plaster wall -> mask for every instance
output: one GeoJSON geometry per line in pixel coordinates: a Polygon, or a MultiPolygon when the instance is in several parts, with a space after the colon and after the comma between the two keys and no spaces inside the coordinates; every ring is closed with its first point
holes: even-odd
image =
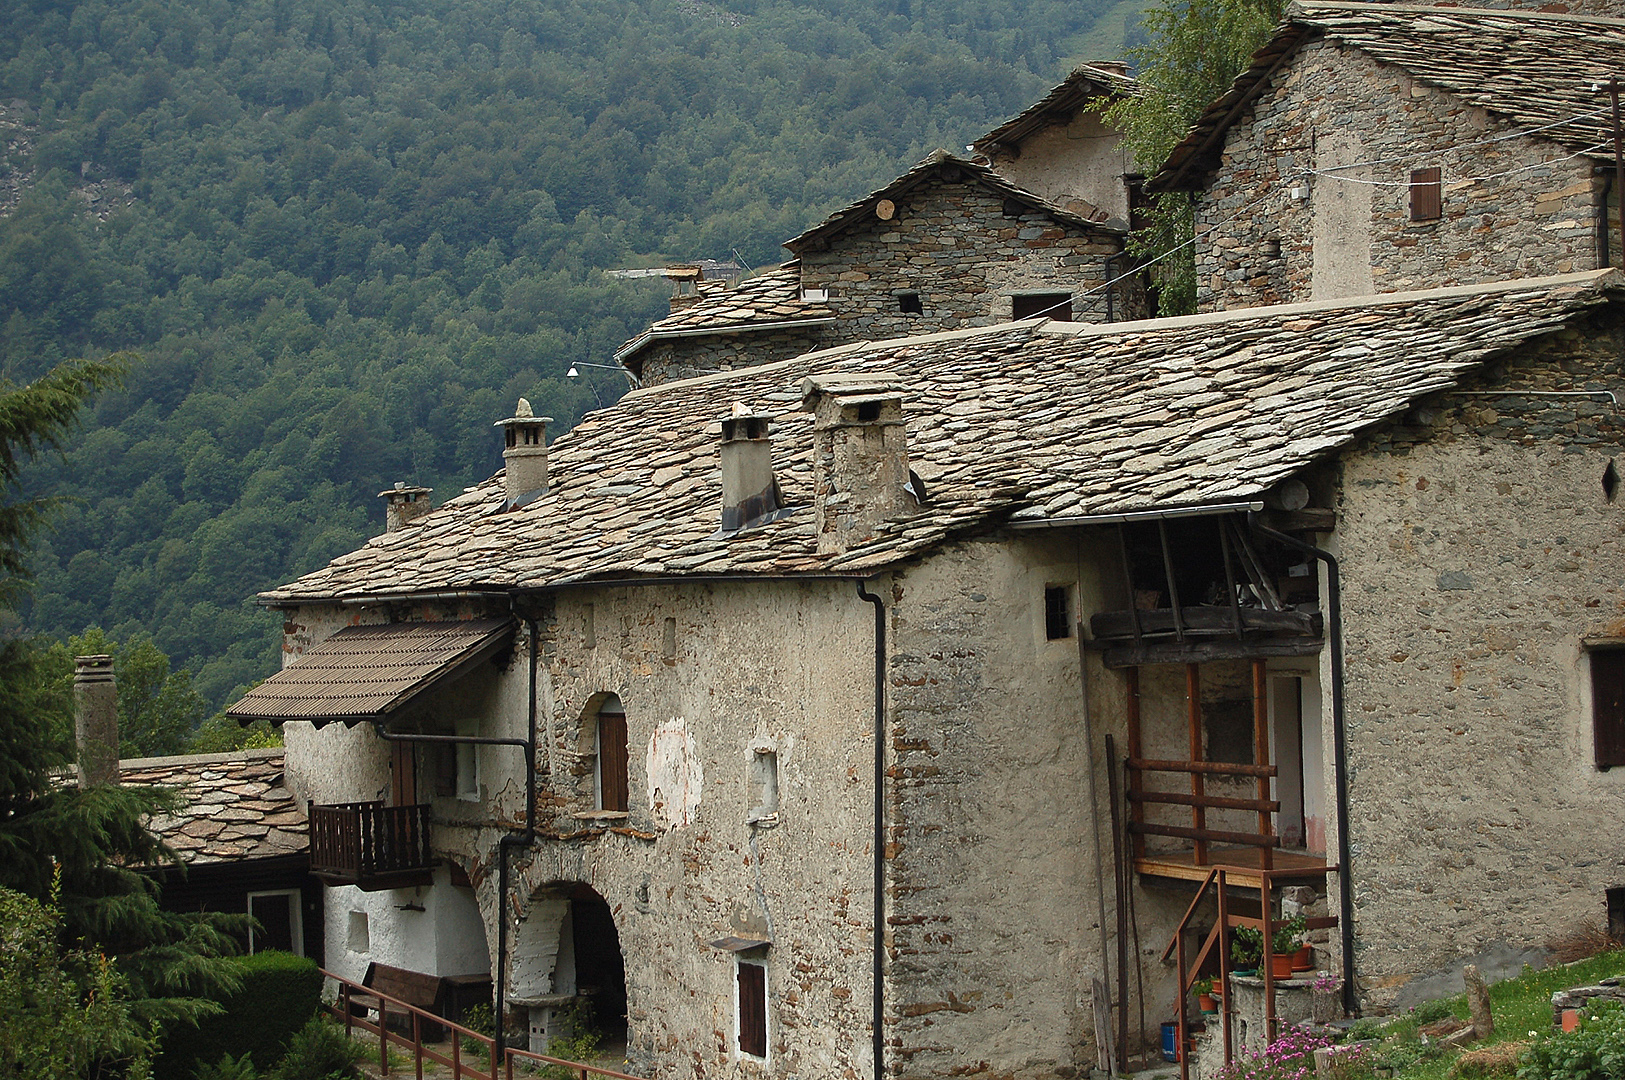
{"type": "Polygon", "coordinates": [[[1408,984],[1459,983],[1460,963],[1476,957],[1538,958],[1550,940],[1604,918],[1604,889],[1625,884],[1625,842],[1610,824],[1625,815],[1625,775],[1594,766],[1586,640],[1625,636],[1625,511],[1606,495],[1601,478],[1625,440],[1625,426],[1607,401],[1519,395],[1520,390],[1620,385],[1621,332],[1599,320],[1584,333],[1564,331],[1498,365],[1482,388],[1506,391],[1506,397],[1440,396],[1343,457],[1336,541],[1342,566],[1353,881],[1360,990],[1374,1005],[1405,1003],[1408,984]]]}
{"type": "Polygon", "coordinates": [[[1123,175],[1137,171],[1122,144],[1121,133],[1105,124],[1097,113],[1078,111],[1068,123],[1051,126],[1034,133],[1021,143],[1019,156],[1000,155],[993,164],[996,171],[1012,183],[1042,196],[1046,201],[1089,217],[1092,210],[1103,211],[1106,217],[1125,222],[1129,219],[1128,194],[1123,175]],[[1074,200],[1082,200],[1084,205],[1073,207],[1074,200]]]}
{"type": "Polygon", "coordinates": [[[340,976],[360,983],[370,962],[441,976],[482,974],[491,970],[480,911],[472,889],[451,885],[447,868],[439,867],[432,887],[365,892],[352,886],[329,887],[324,890],[326,956],[324,967],[340,976]]]}
{"type": "MultiPolygon", "coordinates": [[[[929,179],[896,200],[896,217],[888,222],[875,219],[835,237],[828,249],[801,251],[803,287],[829,290],[829,305],[840,319],[829,341],[872,340],[1001,323],[1012,319],[1012,295],[1021,292],[1070,293],[1074,320],[1105,321],[1106,295],[1095,290],[1104,283],[1104,259],[1122,250],[1122,234],[1062,223],[1042,212],[1025,208],[1017,216],[1006,216],[1004,198],[974,182],[951,183],[938,177],[929,179]],[[897,293],[918,292],[923,311],[917,315],[901,312],[897,293]]],[[[1114,295],[1115,319],[1134,318],[1142,302],[1137,295],[1114,295]]],[[[1133,281],[1115,287],[1125,294],[1138,292],[1133,281]]]]}
{"type": "Polygon", "coordinates": [[[1590,270],[1598,267],[1597,218],[1604,177],[1594,176],[1591,162],[1543,139],[1519,136],[1488,143],[1514,127],[1361,52],[1323,40],[1308,43],[1272,78],[1250,110],[1227,134],[1221,165],[1197,200],[1198,310],[1208,311],[1590,270]],[[1431,221],[1410,221],[1410,170],[1436,166],[1442,169],[1442,218],[1431,221]]]}

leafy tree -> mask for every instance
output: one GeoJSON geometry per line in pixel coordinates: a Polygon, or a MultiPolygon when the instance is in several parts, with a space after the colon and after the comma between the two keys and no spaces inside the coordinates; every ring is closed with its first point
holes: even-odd
{"type": "Polygon", "coordinates": [[[73,713],[72,687],[75,656],[100,654],[114,656],[121,758],[182,754],[209,712],[207,703],[193,687],[189,671],[172,671],[169,659],[143,631],[121,643],[113,641],[99,628],[92,628],[82,635],[43,648],[37,660],[46,685],[43,689],[56,720],[54,743],[65,751],[71,748],[73,713]]]}
{"type": "MultiPolygon", "coordinates": [[[[1211,102],[1223,94],[1247,65],[1252,53],[1266,42],[1285,8],[1282,0],[1159,0],[1144,12],[1141,25],[1147,41],[1128,52],[1138,69],[1141,94],[1102,105],[1104,118],[1123,129],[1125,144],[1139,166],[1148,172],[1155,171],[1211,102]]],[[[1196,304],[1196,282],[1192,247],[1194,220],[1193,205],[1188,192],[1165,192],[1155,196],[1147,225],[1130,240],[1130,251],[1145,259],[1159,259],[1153,271],[1158,290],[1159,310],[1164,314],[1194,313],[1196,304]]]]}

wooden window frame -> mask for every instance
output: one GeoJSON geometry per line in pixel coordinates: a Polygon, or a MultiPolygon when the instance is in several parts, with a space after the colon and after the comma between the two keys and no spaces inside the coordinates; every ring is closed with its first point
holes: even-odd
{"type": "Polygon", "coordinates": [[[765,963],[736,957],[735,988],[735,1013],[736,1045],[738,1056],[767,1061],[769,1048],[767,1005],[767,975],[765,963]]]}
{"type": "Polygon", "coordinates": [[[1073,623],[1073,599],[1071,586],[1066,584],[1046,585],[1044,592],[1044,615],[1046,639],[1050,641],[1069,640],[1074,636],[1073,623]]]}
{"type": "Polygon", "coordinates": [[[1625,765],[1625,646],[1609,646],[1589,650],[1589,678],[1592,701],[1593,757],[1596,768],[1602,772],[1618,765],[1625,765]]]}
{"type": "Polygon", "coordinates": [[[1436,221],[1442,218],[1442,172],[1438,167],[1411,170],[1409,184],[1410,220],[1414,222],[1436,221]]]}

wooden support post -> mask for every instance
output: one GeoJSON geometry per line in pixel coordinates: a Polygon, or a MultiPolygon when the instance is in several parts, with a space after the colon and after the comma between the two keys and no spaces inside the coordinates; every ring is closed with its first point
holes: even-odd
{"type": "MultiPolygon", "coordinates": [[[[421,1035],[421,1016],[416,1012],[412,1012],[412,1032],[416,1080],[423,1080],[423,1043],[421,1035]]],[[[457,1037],[454,1032],[453,1037],[457,1037]]]]}
{"type": "MultiPolygon", "coordinates": [[[[1189,760],[1195,762],[1204,760],[1200,687],[1199,664],[1186,664],[1187,699],[1189,736],[1189,760]]],[[[1195,866],[1204,866],[1208,864],[1207,841],[1198,838],[1194,843],[1193,857],[1195,866]]],[[[1198,803],[1192,807],[1192,827],[1197,830],[1206,830],[1206,808],[1198,803]]],[[[1195,796],[1205,795],[1205,781],[1202,772],[1191,772],[1191,793],[1195,796]]]]}
{"type": "MultiPolygon", "coordinates": [[[[1252,666],[1255,748],[1255,764],[1268,767],[1270,760],[1268,713],[1268,680],[1265,659],[1255,659],[1252,666]]],[[[1270,812],[1261,809],[1258,814],[1259,834],[1267,837],[1275,834],[1270,812]]],[[[1270,800],[1271,777],[1260,775],[1257,779],[1257,796],[1259,800],[1270,800]]],[[[1269,870],[1273,868],[1273,848],[1266,846],[1260,848],[1260,869],[1269,870]]]]}
{"type": "Polygon", "coordinates": [[[1271,873],[1267,868],[1260,871],[1260,902],[1263,939],[1263,956],[1260,973],[1264,981],[1264,1013],[1266,1041],[1273,1042],[1277,1034],[1276,1002],[1273,969],[1273,932],[1277,922],[1271,913],[1273,903],[1271,873]]]}
{"type": "Polygon", "coordinates": [[[387,1025],[388,1003],[380,994],[379,1001],[379,1029],[380,1043],[379,1047],[380,1063],[380,1072],[384,1075],[388,1075],[389,1071],[388,1052],[388,1030],[387,1025]]]}
{"type": "MultiPolygon", "coordinates": [[[[1127,722],[1128,756],[1133,762],[1143,758],[1142,745],[1139,670],[1136,666],[1127,669],[1127,722]]],[[[1128,788],[1131,798],[1130,811],[1131,821],[1137,824],[1144,824],[1145,808],[1143,801],[1135,798],[1143,789],[1143,775],[1140,769],[1131,765],[1128,770],[1128,788]]],[[[1145,856],[1145,835],[1136,831],[1133,835],[1133,857],[1142,860],[1145,856]]]]}
{"type": "Polygon", "coordinates": [[[1217,876],[1217,918],[1220,929],[1219,950],[1219,984],[1223,993],[1221,1004],[1221,1021],[1223,1036],[1225,1065],[1230,1066],[1233,1058],[1233,1034],[1232,1021],[1234,1013],[1232,988],[1228,985],[1229,963],[1228,940],[1230,928],[1229,921],[1226,874],[1221,868],[1217,876]]]}
{"type": "Polygon", "coordinates": [[[451,1047],[452,1051],[452,1067],[451,1080],[461,1080],[462,1075],[461,1054],[461,1038],[453,1038],[451,1047]]]}
{"type": "Polygon", "coordinates": [[[1176,1054],[1179,1064],[1181,1080],[1189,1080],[1189,1066],[1187,1048],[1188,1035],[1187,1018],[1188,1003],[1186,999],[1190,988],[1190,980],[1188,976],[1183,933],[1185,924],[1182,920],[1176,931],[1177,978],[1175,1003],[1176,1019],[1176,1054]]]}

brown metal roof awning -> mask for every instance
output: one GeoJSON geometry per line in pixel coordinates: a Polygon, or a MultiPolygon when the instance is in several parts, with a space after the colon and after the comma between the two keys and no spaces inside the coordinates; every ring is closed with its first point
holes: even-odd
{"type": "Polygon", "coordinates": [[[464,674],[508,644],[515,628],[507,618],[450,622],[428,622],[346,627],[323,641],[300,660],[264,681],[227,710],[227,715],[245,724],[261,718],[277,723],[290,720],[310,721],[318,726],[336,720],[350,725],[387,719],[425,691],[464,674]]]}

